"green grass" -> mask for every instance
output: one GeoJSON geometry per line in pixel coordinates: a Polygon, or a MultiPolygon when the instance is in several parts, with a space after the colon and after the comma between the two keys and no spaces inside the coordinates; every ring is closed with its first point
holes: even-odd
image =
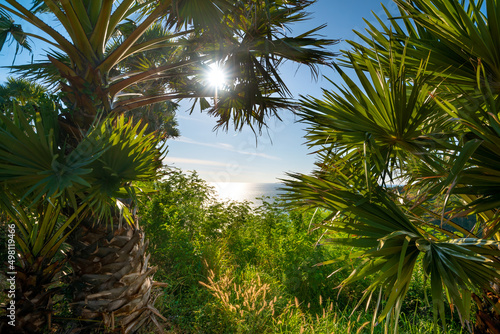
{"type": "MultiPolygon", "coordinates": [[[[354,267],[354,260],[345,260],[334,265],[314,266],[323,261],[342,258],[354,251],[345,247],[315,246],[323,231],[309,228],[321,221],[328,213],[284,209],[277,204],[265,203],[255,210],[247,203],[220,203],[214,199],[212,190],[196,174],[186,175],[173,171],[167,181],[155,185],[158,191],[143,198],[140,209],[142,223],[150,240],[151,262],[160,267],[154,279],[168,284],[157,299],[156,306],[167,319],[165,327],[170,333],[369,333],[374,310],[363,305],[353,311],[363,291],[370,283],[369,277],[339,291],[338,286],[354,267]],[[333,274],[341,265],[347,268],[333,274]]],[[[398,326],[400,333],[430,333],[433,329],[431,308],[425,300],[425,291],[428,287],[421,271],[416,271],[398,326]]],[[[448,322],[448,332],[461,333],[461,327],[456,314],[448,322]]],[[[384,333],[383,323],[374,326],[374,333],[384,333]]],[[[443,332],[439,327],[437,333],[443,332]]]]}

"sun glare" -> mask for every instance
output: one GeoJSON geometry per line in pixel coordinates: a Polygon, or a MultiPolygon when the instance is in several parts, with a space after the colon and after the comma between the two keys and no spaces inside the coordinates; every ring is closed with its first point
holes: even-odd
{"type": "Polygon", "coordinates": [[[207,77],[210,84],[215,87],[218,88],[225,82],[225,74],[223,70],[217,65],[216,64],[212,64],[208,73],[207,77]]]}

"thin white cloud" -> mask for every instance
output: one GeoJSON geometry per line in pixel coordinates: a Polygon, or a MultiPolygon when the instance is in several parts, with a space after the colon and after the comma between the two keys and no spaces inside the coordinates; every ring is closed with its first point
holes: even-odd
{"type": "Polygon", "coordinates": [[[220,147],[227,150],[234,150],[234,146],[230,145],[232,144],[222,143],[217,143],[219,146],[220,147]]]}
{"type": "Polygon", "coordinates": [[[189,164],[193,164],[209,166],[227,166],[227,164],[222,162],[207,160],[195,159],[176,157],[168,157],[168,156],[162,161],[167,164],[178,163],[185,164],[183,163],[189,164]]]}
{"type": "Polygon", "coordinates": [[[234,147],[232,145],[223,143],[209,143],[199,142],[194,140],[187,137],[181,136],[183,137],[176,138],[173,140],[180,142],[191,144],[204,146],[227,150],[235,151],[234,147]]]}
{"type": "Polygon", "coordinates": [[[176,118],[185,120],[198,122],[207,124],[214,123],[209,121],[211,120],[197,118],[192,116],[186,116],[178,114],[177,113],[176,118]]]}
{"type": "Polygon", "coordinates": [[[272,160],[281,160],[279,157],[273,156],[267,154],[255,152],[251,152],[239,150],[233,150],[236,152],[241,154],[248,155],[257,156],[272,160]]]}
{"type": "Polygon", "coordinates": [[[248,151],[236,149],[232,145],[224,143],[207,143],[196,141],[187,137],[180,137],[173,139],[176,141],[190,144],[203,146],[217,148],[215,149],[220,149],[229,151],[241,154],[246,155],[256,156],[271,160],[281,160],[279,157],[273,156],[263,153],[248,151]]]}

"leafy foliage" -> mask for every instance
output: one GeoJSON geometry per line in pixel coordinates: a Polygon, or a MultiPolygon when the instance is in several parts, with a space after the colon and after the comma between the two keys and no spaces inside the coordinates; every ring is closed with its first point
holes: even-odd
{"type": "Polygon", "coordinates": [[[14,102],[12,109],[4,109],[0,116],[0,179],[1,183],[0,204],[2,216],[7,215],[9,223],[16,227],[16,248],[20,255],[17,270],[20,290],[16,294],[16,316],[20,319],[16,323],[16,331],[36,332],[42,330],[46,321],[46,312],[51,312],[53,295],[60,289],[50,288],[60,280],[61,271],[67,259],[61,252],[70,235],[83,219],[94,216],[110,220],[115,207],[121,204],[123,215],[130,221],[131,214],[122,202],[135,196],[132,182],[157,177],[162,155],[158,148],[158,138],[154,134],[146,135],[138,130],[140,124],[133,126],[131,122],[126,122],[123,116],[108,120],[87,133],[73,150],[68,150],[67,142],[60,142],[60,125],[53,116],[58,114],[54,103],[41,102],[34,109],[32,105],[20,106],[14,102]]]}
{"type": "MultiPolygon", "coordinates": [[[[245,124],[262,128],[268,117],[277,113],[278,108],[294,108],[293,103],[276,67],[286,59],[311,66],[328,63],[334,53],[324,49],[337,41],[310,36],[320,28],[296,37],[290,37],[278,31],[304,18],[304,11],[312,1],[198,1],[72,0],[68,1],[36,0],[30,9],[15,0],[0,2],[0,48],[11,36],[23,47],[27,47],[25,36],[45,42],[52,48],[40,63],[13,67],[17,72],[49,83],[57,92],[62,101],[46,114],[36,111],[31,118],[16,111],[4,112],[0,120],[0,178],[12,197],[20,198],[25,210],[57,201],[56,213],[66,218],[86,207],[85,227],[78,227],[86,246],[75,250],[82,258],[71,263],[92,263],[87,269],[103,270],[92,274],[100,280],[87,279],[92,273],[76,268],[75,272],[86,277],[76,277],[90,286],[83,290],[100,299],[79,314],[94,320],[104,318],[104,325],[118,326],[126,333],[133,331],[146,320],[142,315],[155,313],[149,302],[153,270],[149,268],[145,242],[130,213],[137,192],[132,182],[157,178],[162,156],[157,147],[160,138],[176,133],[169,128],[177,100],[184,98],[203,98],[202,109],[210,108],[206,99],[215,95],[205,89],[202,79],[206,67],[213,62],[224,61],[240,67],[233,72],[232,84],[209,111],[219,116],[219,126],[225,126],[232,122],[239,128],[245,124]],[[99,287],[99,282],[127,281],[136,274],[142,277],[121,297],[116,290],[108,291],[106,283],[99,287]],[[14,24],[9,15],[22,19],[40,32],[26,35],[14,24]],[[127,251],[133,253],[133,263],[118,269],[109,262],[111,255],[127,259],[127,251]],[[158,136],[141,126],[137,118],[153,120],[151,129],[163,132],[158,136]],[[111,230],[115,222],[119,226],[124,215],[131,226],[120,228],[116,239],[111,230]],[[102,252],[112,252],[109,257],[93,257],[94,245],[102,252]],[[103,222],[110,223],[110,232],[97,223],[103,222]],[[127,237],[134,246],[120,244],[127,237]],[[121,272],[116,277],[108,267],[121,272]],[[113,314],[119,303],[121,312],[113,314]],[[102,249],[112,244],[113,251],[102,249]],[[224,100],[230,95],[229,104],[224,100]],[[132,118],[126,121],[124,114],[132,118]]],[[[83,305],[91,297],[79,294],[78,303],[83,305]]]]}
{"type": "Polygon", "coordinates": [[[16,42],[16,54],[23,49],[31,51],[31,46],[28,41],[26,36],[22,28],[19,24],[15,24],[11,16],[4,10],[0,9],[0,52],[9,39],[14,40],[10,42],[16,42]]]}
{"type": "MultiPolygon", "coordinates": [[[[206,3],[187,1],[157,3],[151,0],[141,3],[130,0],[120,2],[114,7],[112,2],[97,2],[86,9],[81,0],[75,0],[72,4],[49,1],[38,2],[32,12],[14,0],[8,0],[6,5],[0,5],[0,9],[24,19],[44,32],[49,37],[33,35],[33,38],[42,39],[53,47],[46,60],[34,66],[17,66],[14,70],[54,83],[58,81],[65,93],[66,105],[76,105],[87,113],[83,117],[109,111],[120,113],[156,103],[163,103],[181,98],[199,98],[202,108],[219,117],[219,126],[226,126],[232,121],[237,129],[245,124],[263,126],[268,116],[277,114],[278,108],[294,108],[289,92],[277,69],[283,61],[288,60],[307,65],[316,73],[318,64],[327,64],[334,54],[325,48],[338,41],[318,38],[315,34],[322,26],[295,37],[284,33],[292,23],[304,20],[307,16],[305,10],[313,1],[284,2],[280,1],[210,1],[206,3]],[[207,65],[219,61],[230,73],[230,80],[212,108],[206,99],[215,95],[203,82],[207,65]],[[69,40],[35,15],[36,11],[51,13],[67,32],[69,40]],[[139,19],[135,22],[129,19],[134,15],[139,19]],[[77,91],[87,93],[78,96],[77,91]],[[146,89],[153,86],[155,90],[146,89]],[[208,18],[209,12],[214,14],[208,18]]],[[[82,124],[83,119],[66,119],[82,124]]]]}
{"type": "MultiPolygon", "coordinates": [[[[361,301],[373,302],[380,311],[372,320],[372,327],[386,319],[386,329],[397,333],[397,323],[402,303],[417,266],[421,266],[430,283],[435,325],[440,317],[444,327],[446,300],[457,309],[464,326],[470,326],[471,296],[477,301],[499,293],[496,288],[499,277],[498,224],[497,173],[499,135],[498,126],[496,50],[493,36],[497,34],[497,1],[455,1],[435,0],[397,1],[401,16],[393,16],[386,10],[391,22],[390,27],[379,19],[380,28],[370,24],[365,34],[357,33],[365,43],[350,42],[352,50],[343,52],[342,64],[353,69],[361,85],[357,84],[339,68],[346,87],[335,86],[340,94],[325,90],[323,98],[303,97],[301,114],[309,126],[307,137],[311,146],[319,153],[318,169],[311,175],[291,174],[292,179],[286,182],[293,193],[288,196],[300,205],[328,210],[332,213],[322,224],[328,231],[328,242],[359,247],[360,264],[342,284],[345,285],[373,274],[373,280],[361,301]],[[457,219],[477,215],[475,226],[460,224],[457,219]],[[402,193],[391,187],[391,183],[406,185],[402,193]]],[[[494,331],[500,324],[498,311],[479,302],[476,318],[476,331],[494,331]]]]}
{"type": "MultiPolygon", "coordinates": [[[[327,245],[324,235],[320,244],[315,246],[323,231],[316,229],[308,232],[308,226],[320,224],[327,214],[321,211],[285,210],[276,203],[265,202],[261,207],[250,207],[249,203],[219,202],[213,197],[213,190],[195,174],[187,175],[170,170],[167,178],[154,185],[157,191],[144,197],[141,203],[141,224],[151,237],[152,260],[160,264],[158,277],[169,285],[163,289],[164,295],[158,298],[157,307],[168,317],[170,328],[178,331],[214,333],[297,332],[301,331],[345,333],[354,332],[361,327],[360,334],[367,331],[373,309],[353,311],[357,300],[372,281],[372,276],[363,277],[340,291],[336,288],[348,274],[341,266],[356,266],[357,248],[327,245]],[[316,266],[332,258],[339,258],[337,265],[316,266]]],[[[422,271],[417,270],[408,290],[411,300],[402,304],[403,318],[399,326],[406,333],[427,333],[432,327],[431,307],[425,302],[424,293],[431,291],[422,271]]],[[[460,325],[452,324],[454,332],[460,332],[460,325]]],[[[383,333],[381,325],[375,327],[375,333],[383,333]]]]}

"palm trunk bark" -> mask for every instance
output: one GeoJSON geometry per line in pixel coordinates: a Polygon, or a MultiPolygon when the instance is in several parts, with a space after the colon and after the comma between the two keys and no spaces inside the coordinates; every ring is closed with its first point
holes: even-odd
{"type": "Polygon", "coordinates": [[[146,251],[148,243],[142,230],[135,226],[126,225],[113,227],[96,224],[83,223],[75,232],[71,240],[73,251],[70,258],[74,276],[72,283],[74,294],[73,304],[77,315],[88,322],[82,321],[84,332],[101,331],[105,328],[112,332],[133,333],[151,319],[156,323],[155,314],[161,317],[152,304],[152,298],[151,291],[154,284],[153,278],[156,268],[148,265],[149,255],[146,251]],[[95,319],[100,321],[94,326],[95,319]]]}
{"type": "MultiPolygon", "coordinates": [[[[52,310],[52,299],[59,288],[53,286],[55,281],[54,277],[60,274],[63,262],[59,261],[48,263],[46,259],[41,258],[33,261],[34,265],[17,267],[15,271],[15,275],[8,275],[7,279],[13,279],[12,286],[15,290],[14,304],[11,304],[9,300],[6,306],[7,315],[0,325],[0,333],[42,333],[50,329],[52,310]],[[7,316],[12,314],[14,317],[7,316]]],[[[25,264],[24,259],[21,259],[21,265],[25,264]]],[[[11,281],[8,281],[10,286],[11,281]]],[[[10,288],[6,291],[11,291],[10,288]]]]}
{"type": "Polygon", "coordinates": [[[473,332],[475,334],[500,334],[500,286],[494,282],[492,285],[492,291],[485,291],[485,295],[482,298],[473,293],[473,298],[478,308],[476,315],[476,323],[473,332]]]}

